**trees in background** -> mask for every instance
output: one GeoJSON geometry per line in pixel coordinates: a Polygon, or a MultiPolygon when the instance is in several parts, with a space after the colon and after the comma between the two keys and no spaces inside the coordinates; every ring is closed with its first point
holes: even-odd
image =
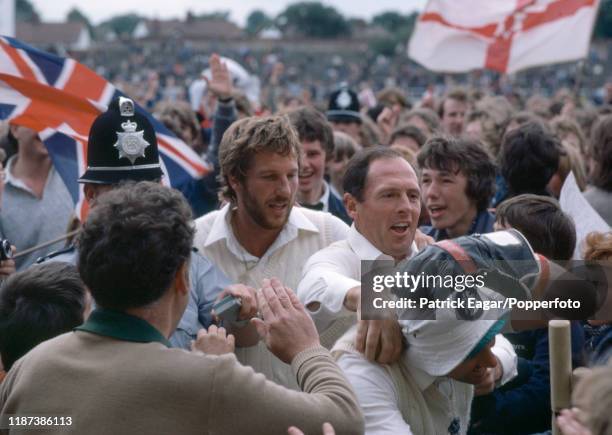
{"type": "Polygon", "coordinates": [[[350,36],[351,29],[347,20],[344,16],[333,7],[324,5],[319,2],[298,2],[290,5],[282,12],[277,16],[275,22],[278,28],[286,34],[290,35],[314,38],[337,38],[350,36]]]}
{"type": "Polygon", "coordinates": [[[41,19],[39,14],[34,7],[30,1],[26,0],[17,0],[15,4],[16,21],[21,22],[36,23],[40,23],[41,19]]]}

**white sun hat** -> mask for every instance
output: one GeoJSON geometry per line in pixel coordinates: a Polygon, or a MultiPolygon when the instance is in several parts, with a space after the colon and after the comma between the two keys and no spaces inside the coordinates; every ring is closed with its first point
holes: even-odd
{"type": "Polygon", "coordinates": [[[406,360],[408,364],[420,369],[433,376],[445,376],[470,356],[475,356],[474,352],[478,353],[504,326],[504,320],[406,320],[401,322],[404,335],[408,343],[406,354],[406,360]]]}

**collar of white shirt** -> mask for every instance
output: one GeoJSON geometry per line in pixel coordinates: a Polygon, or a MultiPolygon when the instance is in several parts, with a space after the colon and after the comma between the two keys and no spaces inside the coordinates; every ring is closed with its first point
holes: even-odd
{"type": "MultiPolygon", "coordinates": [[[[242,247],[235,236],[231,224],[231,204],[226,204],[219,212],[215,218],[209,234],[204,245],[206,247],[225,239],[227,247],[237,258],[246,261],[255,261],[259,260],[242,247]]],[[[299,231],[318,233],[318,228],[307,218],[299,207],[293,206],[287,222],[274,242],[266,252],[264,257],[270,255],[275,251],[298,237],[299,231]]]]}
{"type": "Polygon", "coordinates": [[[322,211],[328,212],[329,210],[329,206],[330,188],[328,184],[324,179],[323,182],[324,190],[322,196],[319,198],[318,203],[323,203],[323,207],[322,211]]]}
{"type": "Polygon", "coordinates": [[[311,205],[315,206],[319,204],[322,204],[322,208],[316,210],[320,210],[325,212],[329,212],[329,208],[330,188],[329,184],[324,180],[323,181],[323,185],[324,189],[323,193],[319,199],[313,204],[311,205]]]}
{"type": "MultiPolygon", "coordinates": [[[[34,195],[33,191],[20,179],[13,175],[13,167],[16,160],[18,156],[15,154],[8,159],[5,170],[6,177],[5,184],[9,184],[15,187],[26,191],[33,195],[34,195]]],[[[45,191],[50,181],[53,174],[54,169],[52,165],[49,171],[45,185],[45,191]]]]}
{"type": "MultiPolygon", "coordinates": [[[[362,260],[368,260],[372,261],[377,260],[395,260],[390,256],[383,253],[377,248],[357,230],[354,223],[353,223],[350,228],[347,238],[347,241],[351,248],[358,256],[362,260]]],[[[410,252],[407,258],[411,258],[417,251],[416,243],[413,241],[410,250],[410,252]]]]}

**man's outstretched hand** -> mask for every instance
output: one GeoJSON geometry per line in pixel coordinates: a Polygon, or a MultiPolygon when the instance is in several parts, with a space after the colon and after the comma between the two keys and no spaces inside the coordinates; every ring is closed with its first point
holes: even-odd
{"type": "Polygon", "coordinates": [[[262,289],[257,292],[259,311],[262,319],[256,318],[251,320],[255,325],[259,334],[262,338],[269,350],[283,362],[290,364],[297,354],[309,348],[315,347],[320,345],[319,337],[315,326],[311,318],[293,291],[286,287],[285,288],[277,278],[263,280],[262,289]]]}

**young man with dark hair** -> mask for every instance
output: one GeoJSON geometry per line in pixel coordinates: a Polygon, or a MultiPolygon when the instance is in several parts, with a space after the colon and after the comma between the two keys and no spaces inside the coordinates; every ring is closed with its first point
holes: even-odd
{"type": "Polygon", "coordinates": [[[558,170],[561,147],[556,138],[536,123],[529,122],[511,131],[504,136],[502,143],[499,162],[501,173],[508,187],[508,196],[510,197],[525,193],[530,193],[538,195],[550,196],[546,187],[551,178],[558,170]]]}
{"type": "MultiPolygon", "coordinates": [[[[547,327],[533,330],[503,334],[512,344],[518,356],[518,376],[512,381],[488,394],[475,399],[472,409],[472,433],[491,433],[508,434],[544,432],[549,429],[551,424],[549,346],[547,327]]],[[[531,194],[523,194],[507,200],[496,209],[496,229],[514,228],[523,234],[535,252],[555,261],[564,262],[571,259],[576,241],[575,226],[571,219],[563,212],[555,199],[531,194]]],[[[584,346],[584,335],[581,325],[577,322],[572,322],[572,363],[574,368],[582,364],[582,350],[584,346]]]]}
{"type": "Polygon", "coordinates": [[[75,266],[67,263],[50,263],[42,265],[35,265],[25,270],[11,275],[0,290],[0,353],[4,368],[7,372],[16,361],[41,342],[71,330],[83,323],[91,307],[90,298],[75,266]]]}
{"type": "Polygon", "coordinates": [[[468,110],[468,94],[464,89],[456,88],[449,91],[444,97],[439,106],[438,114],[441,120],[441,124],[444,131],[448,134],[457,137],[463,133],[465,121],[465,116],[468,110]]]}
{"type": "MultiPolygon", "coordinates": [[[[339,433],[350,434],[363,432],[363,422],[353,393],[328,352],[320,346],[314,325],[293,293],[276,280],[265,281],[258,299],[262,317],[256,324],[272,352],[291,366],[304,392],[291,391],[269,382],[238,363],[232,353],[234,342],[224,329],[214,326],[199,332],[190,352],[180,349],[169,349],[168,337],[173,333],[189,301],[189,264],[194,234],[190,207],[179,192],[153,182],[142,182],[112,190],[101,197],[85,223],[79,238],[79,270],[98,305],[87,321],[73,332],[61,335],[39,346],[14,365],[0,388],[0,415],[69,415],[71,432],[92,434],[165,433],[195,434],[205,432],[229,434],[257,434],[284,433],[291,424],[303,427],[309,434],[317,431],[324,422],[330,422],[339,433]]],[[[64,432],[67,427],[57,426],[51,432],[64,432]]]]}
{"type": "Polygon", "coordinates": [[[334,141],[333,130],[323,114],[310,107],[303,107],[289,112],[288,116],[292,125],[297,131],[302,150],[302,159],[299,177],[298,202],[304,207],[331,213],[350,225],[351,221],[345,210],[341,199],[332,192],[329,185],[324,179],[326,163],[331,159],[334,151],[334,141]]]}
{"type": "Polygon", "coordinates": [[[422,231],[437,241],[477,233],[485,233],[493,231],[494,216],[486,210],[494,193],[495,167],[489,155],[478,142],[450,137],[434,137],[428,141],[417,156],[421,177],[422,196],[431,220],[431,227],[425,226],[422,231]]]}
{"type": "Polygon", "coordinates": [[[610,226],[612,226],[612,121],[612,115],[608,115],[600,119],[595,125],[592,130],[590,145],[588,155],[590,162],[591,174],[591,185],[584,194],[585,198],[610,226]]]}

